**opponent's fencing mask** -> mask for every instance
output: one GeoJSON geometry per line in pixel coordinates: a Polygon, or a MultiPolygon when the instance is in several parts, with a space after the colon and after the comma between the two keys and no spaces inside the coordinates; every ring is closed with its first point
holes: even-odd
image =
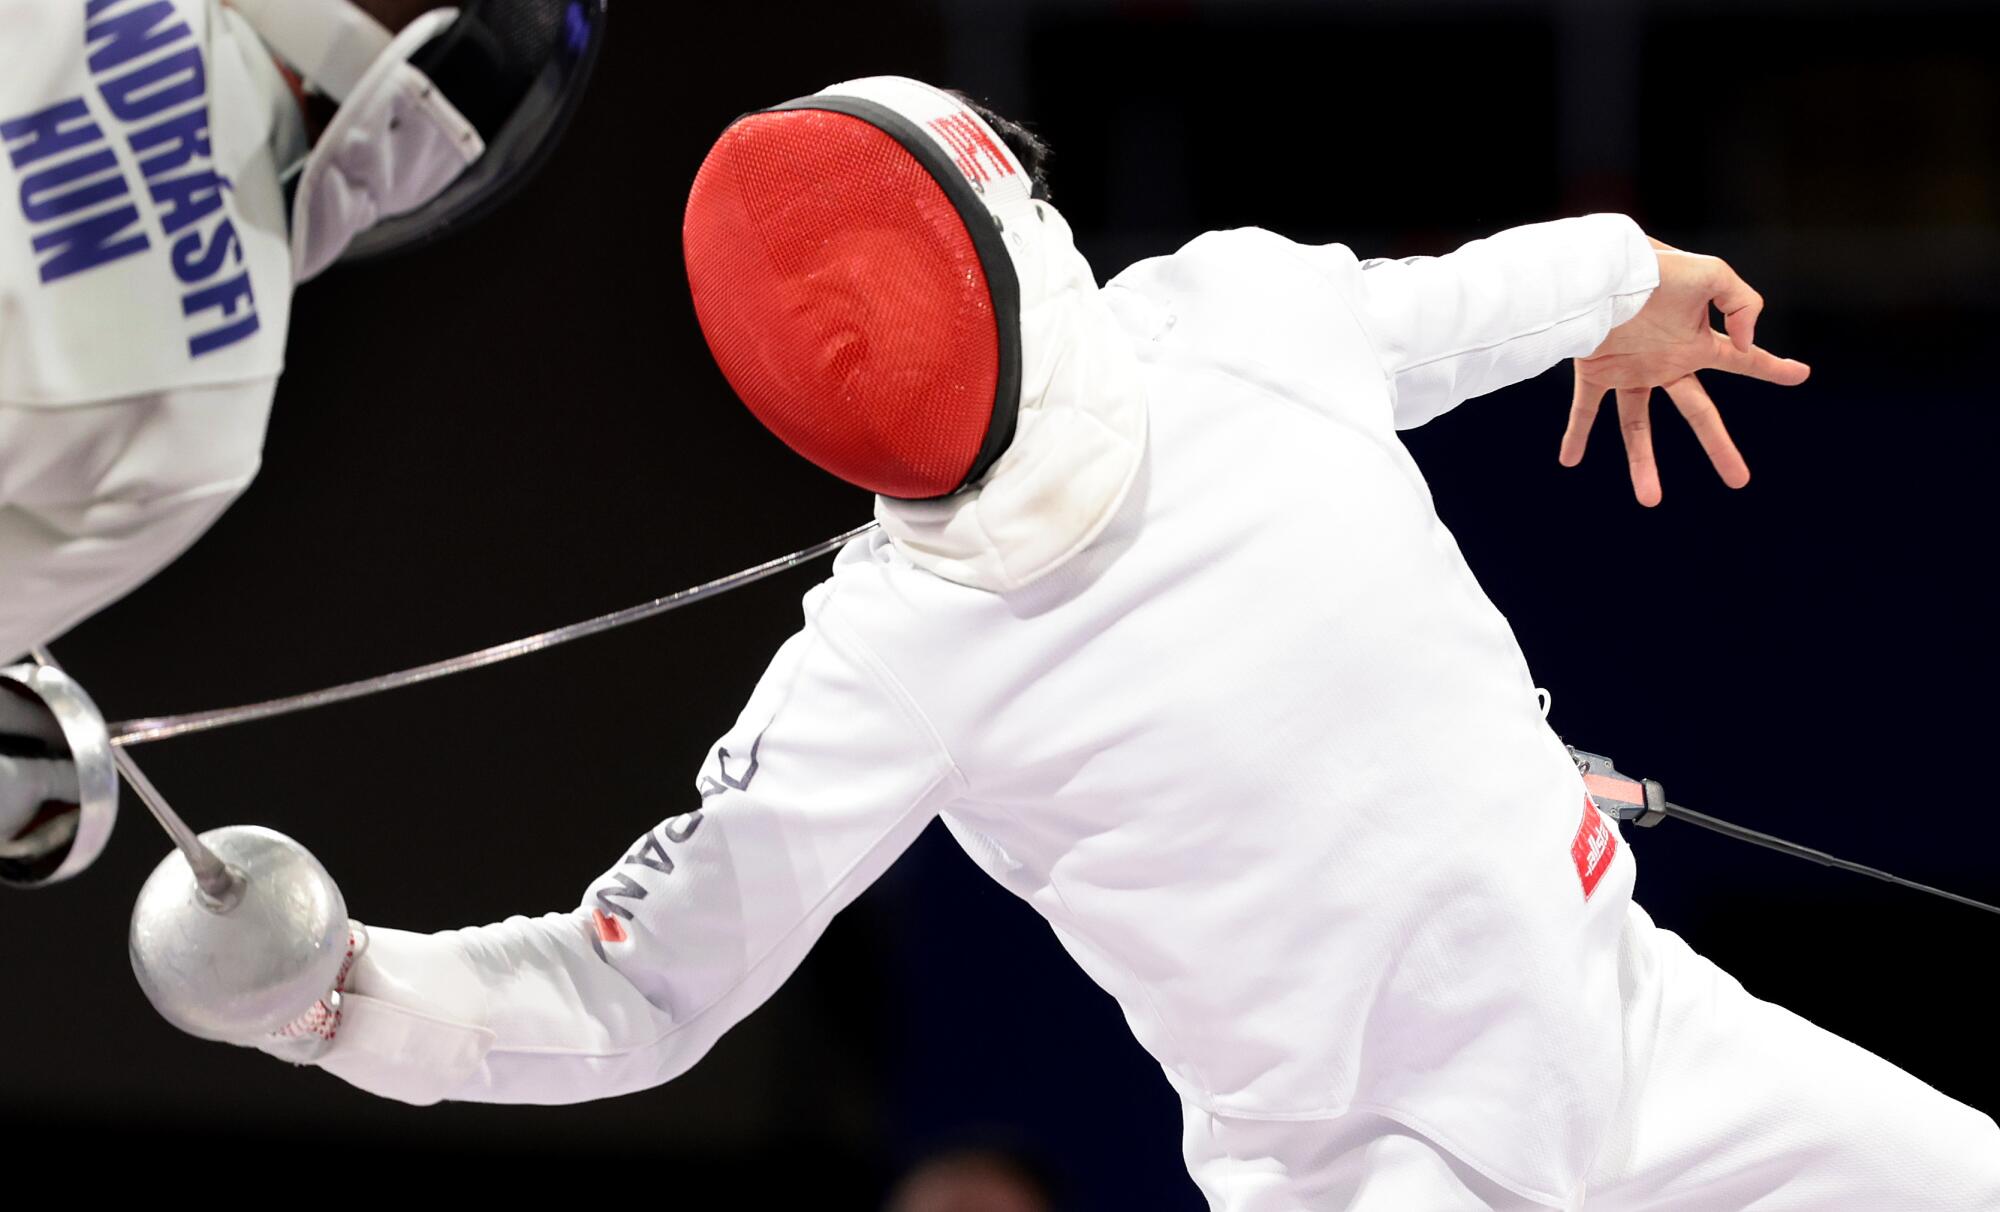
{"type": "Polygon", "coordinates": [[[1002,233],[1038,224],[1030,176],[998,135],[957,97],[912,80],[884,77],[851,82],[741,118],[726,130],[698,172],[685,215],[684,248],[694,303],[705,336],[726,378],[756,416],[798,454],[843,479],[891,498],[933,498],[953,493],[986,473],[1014,436],[1022,383],[1022,289],[1002,233]]]}
{"type": "Polygon", "coordinates": [[[468,0],[463,8],[427,12],[394,37],[350,0],[231,0],[267,45],[313,88],[341,104],[307,157],[288,172],[295,278],[303,282],[335,262],[378,256],[422,244],[483,215],[525,183],[553,151],[578,103],[602,45],[607,0],[468,0]]]}

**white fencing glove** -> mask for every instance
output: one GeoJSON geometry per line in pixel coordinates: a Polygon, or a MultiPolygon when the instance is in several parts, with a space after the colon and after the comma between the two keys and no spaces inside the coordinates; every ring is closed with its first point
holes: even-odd
{"type": "Polygon", "coordinates": [[[356,962],[366,952],[369,942],[367,927],[350,918],[348,950],[331,989],[320,999],[285,1027],[274,1033],[247,1040],[231,1041],[246,1046],[251,1046],[293,1064],[315,1064],[335,1045],[342,1022],[347,985],[356,962]]]}

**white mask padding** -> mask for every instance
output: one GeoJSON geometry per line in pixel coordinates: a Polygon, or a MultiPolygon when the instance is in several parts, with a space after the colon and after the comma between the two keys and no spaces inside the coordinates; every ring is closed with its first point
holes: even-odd
{"type": "Polygon", "coordinates": [[[456,19],[457,10],[438,10],[419,18],[403,31],[369,69],[340,108],[307,159],[294,202],[292,243],[295,280],[307,281],[337,261],[355,237],[381,221],[413,211],[436,198],[485,152],[483,138],[423,73],[409,64],[408,58],[456,19]]]}

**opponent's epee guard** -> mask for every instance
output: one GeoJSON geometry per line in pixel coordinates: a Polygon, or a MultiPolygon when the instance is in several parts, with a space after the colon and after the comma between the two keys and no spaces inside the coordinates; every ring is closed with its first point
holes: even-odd
{"type": "Polygon", "coordinates": [[[35,888],[67,880],[91,866],[109,841],[117,814],[117,779],[105,726],[97,709],[79,685],[55,668],[33,663],[0,668],[0,886],[35,888]]]}
{"type": "Polygon", "coordinates": [[[94,0],[90,5],[0,0],[0,262],[0,661],[47,641],[141,583],[191,544],[253,480],[286,343],[292,289],[335,263],[402,251],[460,227],[502,201],[544,163],[575,109],[603,42],[606,0],[480,0],[423,13],[393,34],[370,14],[390,10],[370,0],[94,0]],[[312,92],[339,103],[324,133],[311,142],[301,103],[312,92]]]}

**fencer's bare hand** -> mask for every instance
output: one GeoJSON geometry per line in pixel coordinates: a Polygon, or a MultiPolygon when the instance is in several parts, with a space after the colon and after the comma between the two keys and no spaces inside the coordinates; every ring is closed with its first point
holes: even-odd
{"type": "Polygon", "coordinates": [[[1721,415],[1694,372],[1712,369],[1788,386],[1804,383],[1811,369],[1800,361],[1778,357],[1756,346],[1753,333],[1764,299],[1719,258],[1681,251],[1654,240],[1661,282],[1637,316],[1613,330],[1593,353],[1575,361],[1575,392],[1559,458],[1563,466],[1576,466],[1583,458],[1589,433],[1605,393],[1615,392],[1634,494],[1641,505],[1658,505],[1662,493],[1652,445],[1650,403],[1653,388],[1663,388],[1695,433],[1721,479],[1733,489],[1747,485],[1751,471],[1726,430],[1721,415]],[[1723,331],[1713,328],[1711,307],[1723,315],[1723,331]]]}

